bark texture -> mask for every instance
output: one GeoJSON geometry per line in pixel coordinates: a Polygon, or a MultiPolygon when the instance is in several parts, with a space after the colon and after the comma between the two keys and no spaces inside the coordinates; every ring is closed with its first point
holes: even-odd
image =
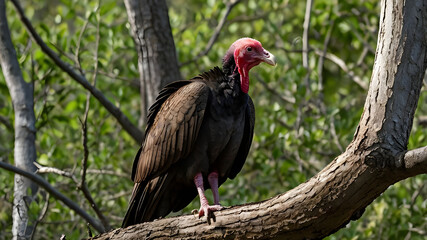
{"type": "Polygon", "coordinates": [[[409,137],[420,91],[427,64],[427,4],[425,0],[409,1],[382,0],[380,27],[375,63],[370,86],[360,123],[355,133],[354,138],[345,151],[314,177],[290,191],[262,202],[232,207],[216,213],[216,222],[211,225],[207,225],[205,218],[199,219],[191,215],[158,220],[115,230],[99,236],[93,239],[167,239],[171,238],[188,239],[318,239],[328,236],[346,225],[349,221],[360,218],[367,206],[391,185],[403,179],[427,172],[427,155],[425,147],[406,152],[409,137]]]}
{"type": "MultiPolygon", "coordinates": [[[[12,99],[15,116],[14,128],[15,132],[14,151],[14,162],[16,167],[23,169],[29,172],[35,172],[36,168],[34,164],[36,157],[35,139],[36,135],[33,95],[33,84],[24,81],[11,39],[9,28],[7,23],[4,0],[0,0],[0,64],[12,99]]],[[[26,178],[16,173],[14,181],[14,190],[13,211],[12,215],[13,219],[13,224],[12,229],[13,239],[26,239],[31,235],[32,227],[29,223],[28,211],[27,206],[31,203],[33,196],[37,190],[37,186],[26,178]],[[28,194],[28,189],[31,189],[31,195],[28,194]]]]}
{"type": "Polygon", "coordinates": [[[159,90],[167,84],[180,79],[180,74],[177,59],[175,46],[170,26],[167,6],[165,0],[125,0],[125,5],[128,13],[128,17],[136,47],[138,52],[138,67],[140,75],[141,111],[141,124],[146,118],[148,109],[154,102],[159,90]]]}

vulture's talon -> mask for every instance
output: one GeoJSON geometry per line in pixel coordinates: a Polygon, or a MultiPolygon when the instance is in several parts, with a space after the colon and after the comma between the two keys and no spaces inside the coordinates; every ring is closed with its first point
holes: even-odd
{"type": "Polygon", "coordinates": [[[219,211],[223,209],[224,208],[220,205],[215,205],[209,206],[211,205],[205,205],[207,206],[202,206],[198,211],[199,218],[206,216],[207,217],[207,221],[210,226],[211,222],[211,218],[214,222],[216,222],[216,218],[214,213],[215,211],[219,211]]]}
{"type": "Polygon", "coordinates": [[[191,212],[192,215],[198,215],[199,211],[198,209],[193,209],[191,212]]]}

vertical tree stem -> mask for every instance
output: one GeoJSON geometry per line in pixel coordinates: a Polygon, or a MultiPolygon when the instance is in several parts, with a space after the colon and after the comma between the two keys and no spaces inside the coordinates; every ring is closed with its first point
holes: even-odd
{"type": "MultiPolygon", "coordinates": [[[[33,84],[24,81],[11,38],[6,16],[5,4],[5,0],[0,0],[0,62],[5,79],[12,99],[15,116],[14,128],[15,132],[14,151],[14,160],[15,166],[29,172],[35,172],[36,168],[34,164],[36,160],[36,149],[35,145],[36,135],[34,107],[33,92],[33,84]]],[[[13,224],[12,229],[13,239],[29,239],[33,228],[29,222],[28,206],[31,202],[37,191],[37,186],[28,179],[16,173],[14,182],[13,219],[13,224]],[[30,189],[32,195],[28,195],[30,189]]]]}

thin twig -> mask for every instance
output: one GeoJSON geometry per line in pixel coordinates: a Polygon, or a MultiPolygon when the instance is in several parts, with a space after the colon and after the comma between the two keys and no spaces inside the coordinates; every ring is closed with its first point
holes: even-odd
{"type": "Polygon", "coordinates": [[[79,207],[79,205],[74,202],[60,192],[44,179],[38,175],[21,169],[9,164],[2,161],[4,160],[0,158],[0,167],[7,170],[21,175],[29,179],[38,185],[43,188],[54,197],[62,202],[71,209],[75,211],[79,215],[88,222],[100,233],[106,232],[104,226],[96,219],[89,215],[89,214],[79,207]]]}
{"type": "Polygon", "coordinates": [[[335,121],[334,116],[331,116],[331,118],[329,122],[329,126],[330,132],[333,138],[333,140],[338,149],[342,152],[344,151],[344,149],[339,140],[339,138],[336,132],[335,121]]]}
{"type": "Polygon", "coordinates": [[[110,175],[119,177],[124,178],[130,178],[128,174],[123,174],[115,172],[111,170],[95,169],[87,169],[87,173],[91,174],[95,174],[110,175]]]}
{"type": "MultiPolygon", "coordinates": [[[[82,168],[81,181],[80,186],[83,186],[85,183],[87,164],[89,153],[88,147],[87,144],[87,120],[90,107],[90,97],[91,97],[90,93],[87,93],[86,98],[86,102],[84,115],[82,123],[82,139],[84,151],[84,156],[82,160],[82,168]]],[[[92,86],[95,87],[96,85],[96,81],[98,65],[98,59],[99,37],[100,39],[99,32],[99,18],[97,18],[97,24],[96,39],[95,43],[94,62],[94,71],[92,79],[92,86]]],[[[80,38],[83,34],[82,32],[81,34],[79,38],[78,45],[76,53],[76,60],[80,60],[78,59],[79,57],[78,52],[80,45],[80,38]]],[[[99,9],[98,7],[97,17],[99,16],[99,9]]],[[[87,19],[87,24],[89,21],[89,19],[87,19]]],[[[85,28],[81,30],[83,31],[85,28]]]]}
{"type": "MultiPolygon", "coordinates": [[[[272,88],[260,77],[258,73],[253,73],[253,74],[257,80],[258,81],[269,91],[283,101],[288,103],[295,104],[296,101],[294,97],[285,96],[283,95],[273,88],[272,88]]],[[[288,109],[286,110],[290,110],[292,109],[288,109]]]]}
{"type": "Polygon", "coordinates": [[[76,46],[75,59],[76,60],[74,60],[77,65],[78,68],[81,74],[83,75],[84,73],[80,63],[80,52],[81,40],[83,36],[85,31],[86,31],[89,21],[89,20],[90,15],[85,21],[84,25],[83,25],[78,38],[76,46]]]}
{"type": "MultiPolygon", "coordinates": [[[[51,167],[47,167],[35,162],[34,164],[35,164],[38,169],[37,168],[37,173],[41,174],[48,173],[52,173],[65,177],[72,179],[77,185],[79,181],[75,177],[72,172],[69,171],[69,169],[63,170],[57,168],[51,167]]],[[[111,170],[99,169],[88,169],[86,170],[87,174],[95,174],[110,175],[119,177],[124,178],[129,178],[129,175],[125,174],[118,173],[111,170]]]]}
{"type": "MultiPolygon", "coordinates": [[[[323,50],[321,55],[319,57],[318,69],[319,85],[320,96],[319,107],[322,114],[326,116],[327,115],[326,111],[326,107],[323,100],[323,67],[325,56],[327,52],[328,47],[334,26],[335,21],[333,20],[329,21],[329,20],[326,22],[330,22],[330,26],[327,32],[323,46],[323,50]]],[[[342,153],[343,149],[343,148],[336,133],[334,116],[329,117],[331,118],[329,122],[329,129],[336,146],[342,153]]],[[[331,18],[329,14],[328,19],[331,18]]]]}
{"type": "Polygon", "coordinates": [[[368,85],[358,76],[351,70],[348,67],[344,61],[337,56],[331,53],[329,53],[323,54],[323,52],[317,49],[315,49],[315,53],[318,55],[322,55],[327,59],[338,65],[351,79],[363,89],[366,90],[368,89],[368,85]]]}
{"type": "Polygon", "coordinates": [[[7,117],[0,115],[0,123],[1,123],[8,129],[13,129],[13,125],[12,125],[7,117]]]}
{"type": "MultiPolygon", "coordinates": [[[[40,98],[43,97],[41,110],[37,116],[36,119],[36,123],[39,120],[44,110],[45,109],[48,102],[48,94],[50,89],[49,86],[45,86],[43,89],[42,94],[40,97],[40,98]]],[[[46,72],[43,77],[39,79],[40,82],[50,74],[52,70],[52,68],[49,68],[46,72]]],[[[36,97],[34,101],[34,102],[38,102],[38,97],[36,97]]]]}
{"type": "Polygon", "coordinates": [[[180,64],[180,67],[187,65],[193,62],[195,62],[202,57],[208,54],[208,53],[211,49],[218,38],[220,33],[226,22],[227,18],[231,11],[240,1],[241,0],[230,0],[226,5],[226,10],[224,15],[219,22],[215,29],[204,50],[197,54],[194,58],[190,60],[180,64]]]}
{"type": "Polygon", "coordinates": [[[38,225],[43,219],[46,215],[49,205],[49,193],[46,193],[46,196],[44,197],[45,201],[45,204],[44,204],[42,209],[37,219],[34,224],[32,232],[30,238],[31,240],[34,239],[35,231],[38,225]]]}
{"type": "MultiPolygon", "coordinates": [[[[87,127],[87,123],[88,115],[90,107],[90,99],[91,95],[88,91],[86,98],[86,103],[84,115],[82,122],[81,120],[82,126],[82,141],[84,152],[83,154],[81,176],[81,180],[78,188],[82,191],[85,197],[88,201],[101,221],[106,229],[110,229],[109,221],[102,212],[94,200],[87,186],[86,181],[86,173],[89,154],[89,149],[87,145],[88,141],[87,127]]],[[[92,84],[95,88],[96,84],[96,81],[98,65],[98,50],[100,37],[99,28],[99,22],[100,16],[99,11],[99,6],[96,15],[97,17],[97,26],[95,46],[94,61],[94,73],[92,79],[92,84]]],[[[98,1],[98,7],[100,3],[98,1]]],[[[76,56],[78,59],[78,54],[76,56]]]]}
{"type": "Polygon", "coordinates": [[[333,20],[331,20],[329,25],[330,25],[326,35],[323,47],[323,54],[319,56],[318,69],[319,87],[319,91],[323,93],[323,67],[324,63],[325,55],[327,52],[328,47],[331,37],[334,26],[335,21],[333,20]]]}
{"type": "Polygon", "coordinates": [[[17,0],[11,0],[12,4],[13,4],[20,19],[26,28],[28,32],[35,42],[39,45],[43,52],[49,56],[54,62],[57,65],[71,77],[75,80],[91,93],[117,120],[120,124],[136,142],[141,143],[143,138],[143,132],[130,121],[123,112],[104,96],[100,90],[92,86],[84,76],[74,71],[72,67],[67,63],[61,60],[58,55],[50,48],[46,44],[37,33],[31,23],[25,15],[22,8],[17,0]]]}
{"type": "MultiPolygon", "coordinates": [[[[127,82],[131,83],[130,84],[130,85],[139,87],[140,84],[138,79],[136,78],[130,78],[122,76],[120,76],[110,72],[106,72],[99,69],[98,68],[97,74],[100,75],[107,77],[114,80],[119,80],[127,82]]],[[[87,73],[94,73],[94,71],[92,70],[86,70],[87,73]]]]}
{"type": "Polygon", "coordinates": [[[113,195],[111,195],[104,199],[106,201],[115,200],[121,197],[127,197],[131,195],[132,194],[132,190],[128,191],[122,191],[117,193],[113,195]]]}
{"type": "Polygon", "coordinates": [[[36,165],[37,169],[37,171],[35,171],[39,174],[48,173],[52,173],[65,177],[72,179],[76,184],[78,182],[74,175],[70,172],[68,172],[63,170],[57,169],[59,168],[49,167],[43,166],[36,162],[34,164],[36,165]]]}
{"type": "MultiPolygon", "coordinates": [[[[60,54],[57,54],[59,58],[63,56],[64,57],[72,62],[74,62],[75,56],[70,53],[65,52],[64,50],[55,43],[51,41],[48,41],[51,46],[52,44],[53,48],[60,54]]],[[[79,69],[74,66],[70,66],[71,68],[76,69],[78,70],[79,69]]]]}
{"type": "Polygon", "coordinates": [[[309,45],[309,39],[308,35],[310,26],[311,12],[313,0],[307,0],[306,5],[305,17],[303,27],[303,45],[302,58],[303,66],[307,71],[304,81],[306,85],[307,90],[307,94],[311,92],[310,81],[310,75],[311,71],[309,67],[309,62],[308,53],[310,48],[309,45]]]}

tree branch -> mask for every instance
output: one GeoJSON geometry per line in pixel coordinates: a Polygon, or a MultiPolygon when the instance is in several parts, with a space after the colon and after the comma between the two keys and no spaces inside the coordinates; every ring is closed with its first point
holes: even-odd
{"type": "Polygon", "coordinates": [[[383,0],[376,60],[371,82],[362,117],[353,139],[345,151],[315,176],[291,190],[265,201],[227,208],[215,213],[215,223],[208,225],[205,218],[200,219],[191,215],[156,220],[105,233],[93,239],[165,239],[169,238],[190,239],[202,236],[206,239],[320,239],[333,233],[344,226],[350,221],[360,218],[367,206],[391,185],[406,178],[422,173],[427,173],[427,151],[426,147],[406,152],[409,135],[422,84],[424,74],[427,67],[427,45],[425,39],[427,28],[427,8],[424,0],[412,1],[383,0]]]}
{"type": "Polygon", "coordinates": [[[407,171],[407,176],[409,177],[414,176],[420,174],[426,174],[427,172],[427,146],[409,151],[404,155],[404,165],[407,171]]]}
{"type": "Polygon", "coordinates": [[[331,53],[321,51],[317,49],[316,48],[315,53],[318,55],[327,59],[331,61],[337,65],[357,84],[363,89],[368,90],[368,84],[367,84],[358,76],[351,70],[349,68],[344,61],[337,56],[331,53]]]}
{"type": "MultiPolygon", "coordinates": [[[[284,237],[288,239],[320,239],[334,232],[351,220],[355,220],[361,216],[365,207],[369,204],[392,184],[401,180],[403,175],[397,176],[396,172],[387,170],[375,171],[364,164],[353,155],[346,152],[337,158],[318,174],[308,181],[289,191],[265,201],[230,207],[215,213],[216,222],[208,225],[205,219],[190,215],[167,218],[144,223],[113,231],[93,238],[98,240],[105,239],[162,239],[172,237],[178,239],[191,239],[197,236],[203,236],[203,239],[263,239],[267,237],[270,239],[284,237]],[[339,178],[347,190],[341,192],[337,187],[335,178],[339,178]],[[354,178],[353,169],[359,171],[357,181],[350,180],[354,178]]],[[[417,158],[419,164],[427,165],[426,147],[407,152],[405,159],[414,159],[414,155],[423,151],[422,156],[417,158]]],[[[407,169],[396,170],[409,177],[407,169]]],[[[427,173],[427,169],[425,167],[423,173],[427,173]]]]}
{"type": "MultiPolygon", "coordinates": [[[[34,106],[34,95],[33,91],[34,87],[33,83],[27,83],[23,77],[12,41],[6,16],[5,4],[4,0],[0,0],[0,64],[12,101],[14,112],[14,152],[13,156],[15,165],[30,172],[34,172],[36,169],[33,163],[36,161],[36,145],[35,147],[36,134],[34,106]]],[[[14,192],[12,216],[12,234],[14,239],[27,239],[31,234],[33,227],[33,223],[29,217],[28,210],[28,206],[37,192],[37,185],[19,175],[15,174],[14,181],[14,192]]]]}
{"type": "Polygon", "coordinates": [[[46,215],[49,205],[49,193],[47,193],[46,196],[44,196],[45,203],[42,208],[40,213],[36,221],[35,222],[33,230],[30,237],[30,240],[33,240],[35,235],[36,229],[38,225],[43,219],[46,215]]]}
{"type": "Polygon", "coordinates": [[[38,185],[43,188],[50,194],[54,197],[62,202],[71,209],[75,211],[79,215],[89,223],[100,233],[106,232],[104,226],[96,219],[91,216],[86,212],[82,209],[74,202],[61,193],[51,185],[44,179],[38,175],[26,171],[4,162],[0,158],[0,167],[9,171],[16,173],[25,177],[29,179],[38,185]]]}
{"type": "MultiPolygon", "coordinates": [[[[294,104],[296,103],[296,99],[293,97],[286,96],[280,93],[275,89],[269,86],[268,85],[257,73],[253,73],[253,74],[258,81],[269,91],[274,95],[276,96],[284,102],[287,103],[294,104]]],[[[288,109],[286,110],[292,111],[292,109],[288,109]]]]}
{"type": "Polygon", "coordinates": [[[313,3],[313,0],[306,0],[306,8],[304,21],[303,28],[303,36],[302,41],[303,41],[302,62],[303,66],[307,71],[304,81],[305,85],[306,85],[307,93],[311,93],[310,78],[311,70],[309,64],[309,59],[308,55],[310,47],[309,46],[309,32],[311,15],[311,11],[313,3]]]}
{"type": "Polygon", "coordinates": [[[19,17],[27,30],[29,34],[32,38],[40,47],[44,53],[50,57],[57,66],[58,66],[72,78],[80,84],[86,89],[114,116],[123,128],[137,143],[141,143],[143,138],[143,132],[138,128],[134,125],[131,122],[122,111],[111,102],[104,96],[100,90],[92,86],[86,78],[82,75],[73,70],[73,68],[67,63],[61,60],[59,56],[50,48],[48,47],[37,33],[33,27],[31,23],[25,15],[22,8],[19,4],[17,0],[10,0],[14,6],[19,17]]]}

